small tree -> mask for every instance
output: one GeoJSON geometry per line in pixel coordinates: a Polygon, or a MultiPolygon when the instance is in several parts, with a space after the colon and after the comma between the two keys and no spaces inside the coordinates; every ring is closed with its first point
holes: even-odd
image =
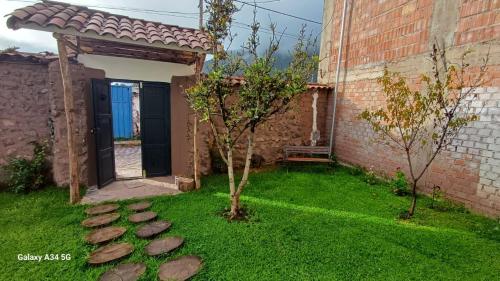
{"type": "Polygon", "coordinates": [[[228,175],[231,206],[229,219],[238,219],[243,215],[240,203],[240,196],[247,184],[253,151],[255,131],[257,127],[265,122],[272,116],[286,111],[294,97],[306,90],[307,82],[314,70],[317,60],[308,54],[309,49],[312,45],[305,38],[303,30],[293,52],[293,61],[285,70],[276,70],[274,66],[275,61],[274,57],[278,51],[281,37],[276,35],[275,25],[271,25],[272,34],[263,56],[257,50],[261,46],[258,34],[260,26],[255,20],[255,10],[252,33],[244,47],[245,51],[252,56],[248,63],[239,55],[231,55],[221,47],[224,41],[232,42],[232,36],[230,32],[232,17],[237,10],[232,0],[206,0],[209,17],[206,29],[209,35],[213,55],[212,69],[208,75],[193,87],[188,90],[188,99],[192,107],[199,115],[202,121],[208,122],[212,130],[218,150],[228,169],[228,175]],[[245,164],[242,177],[237,185],[235,179],[233,158],[234,148],[240,139],[246,133],[247,139],[245,164]],[[244,83],[238,89],[233,86],[230,78],[239,72],[243,73],[244,83]]]}
{"type": "Polygon", "coordinates": [[[405,78],[398,73],[394,73],[385,68],[383,76],[378,79],[386,98],[386,107],[373,111],[367,109],[360,114],[360,118],[367,121],[382,140],[389,140],[388,144],[404,151],[406,158],[412,183],[412,203],[404,217],[408,218],[412,217],[415,211],[417,199],[416,192],[417,184],[438,154],[444,150],[458,134],[462,128],[471,122],[478,120],[478,116],[470,106],[474,99],[475,89],[482,85],[487,63],[488,57],[484,59],[476,75],[469,73],[470,65],[466,62],[466,58],[470,51],[464,52],[459,63],[451,63],[447,60],[445,48],[440,48],[436,43],[430,55],[432,63],[432,75],[421,74],[421,80],[424,86],[422,90],[412,91],[405,78]],[[416,166],[415,157],[426,147],[430,150],[430,156],[424,162],[423,166],[416,166]]]}

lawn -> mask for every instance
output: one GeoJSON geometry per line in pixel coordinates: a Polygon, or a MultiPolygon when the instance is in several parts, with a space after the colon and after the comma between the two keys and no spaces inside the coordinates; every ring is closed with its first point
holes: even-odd
{"type": "MultiPolygon", "coordinates": [[[[152,199],[152,208],[159,216],[174,222],[171,230],[162,236],[179,235],[185,238],[186,244],[171,255],[155,258],[146,257],[142,250],[148,241],[136,239],[133,232],[136,226],[127,222],[128,211],[124,207],[119,210],[122,216],[116,225],[128,226],[129,231],[119,240],[133,243],[137,250],[123,262],[145,262],[148,269],[141,280],[155,280],[159,265],[170,258],[187,254],[196,254],[204,259],[204,269],[192,280],[500,280],[500,222],[465,212],[462,208],[452,208],[446,211],[429,209],[430,199],[420,198],[416,216],[410,222],[396,219],[398,213],[409,205],[409,198],[394,196],[386,184],[370,185],[364,183],[361,176],[354,176],[344,167],[334,172],[321,168],[312,168],[307,171],[298,170],[287,172],[279,169],[252,174],[242,201],[253,211],[250,222],[229,223],[218,214],[228,205],[226,179],[223,175],[204,178],[203,191],[152,199]]],[[[88,231],[78,224],[85,218],[83,206],[71,206],[67,204],[67,192],[53,188],[26,195],[0,194],[0,229],[1,261],[0,280],[97,280],[99,275],[112,266],[91,267],[86,264],[86,257],[96,247],[85,244],[83,238],[88,231]],[[71,261],[17,261],[17,254],[71,254],[71,261]]]]}

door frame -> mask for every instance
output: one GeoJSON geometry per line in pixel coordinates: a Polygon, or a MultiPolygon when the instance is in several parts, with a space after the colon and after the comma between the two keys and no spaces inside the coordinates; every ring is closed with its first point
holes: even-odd
{"type": "MultiPolygon", "coordinates": [[[[140,80],[122,79],[116,78],[103,78],[109,88],[110,94],[111,97],[111,83],[115,82],[128,83],[135,83],[139,84],[139,96],[140,104],[142,104],[143,96],[142,83],[148,83],[155,84],[168,85],[170,90],[169,95],[171,91],[171,83],[165,82],[152,81],[140,80]]],[[[110,183],[117,180],[116,175],[116,167],[115,156],[113,152],[113,166],[114,176],[113,181],[103,184],[99,182],[99,178],[97,177],[97,185],[99,189],[110,183]]],[[[170,101],[168,111],[169,109],[170,116],[168,116],[168,122],[170,122],[169,131],[169,136],[170,140],[169,143],[170,155],[172,151],[171,118],[171,97],[168,97],[170,101]]],[[[143,147],[143,133],[142,106],[140,105],[139,107],[141,119],[140,118],[141,132],[140,136],[141,140],[141,151],[142,153],[143,147]]],[[[91,98],[93,115],[92,117],[94,124],[94,128],[91,130],[94,130],[96,122],[96,113],[94,109],[94,97],[91,83],[91,98]]],[[[142,178],[144,178],[144,155],[145,154],[141,153],[141,161],[142,178]]],[[[95,142],[96,160],[97,158],[98,151],[97,148],[97,136],[94,132],[90,132],[94,135],[95,142]]],[[[98,161],[96,161],[96,175],[98,175],[100,169],[98,161]]],[[[114,141],[114,134],[112,124],[113,120],[111,119],[111,131],[114,141]]],[[[172,169],[171,156],[169,165],[170,169],[170,174],[172,169]]],[[[113,140],[113,150],[115,149],[113,140]]]]}

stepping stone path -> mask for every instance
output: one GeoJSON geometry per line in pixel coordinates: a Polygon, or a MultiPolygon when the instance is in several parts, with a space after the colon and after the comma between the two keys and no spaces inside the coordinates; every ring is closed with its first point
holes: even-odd
{"type": "Polygon", "coordinates": [[[116,213],[111,213],[107,214],[91,217],[87,219],[83,220],[81,224],[86,227],[93,227],[102,226],[110,223],[116,220],[120,217],[120,214],[116,213]]]}
{"type": "Polygon", "coordinates": [[[106,242],[115,239],[119,237],[125,233],[127,229],[124,227],[117,227],[109,226],[111,227],[100,228],[102,229],[97,229],[88,234],[85,238],[85,239],[88,243],[95,244],[106,242]]]}
{"type": "Polygon", "coordinates": [[[101,205],[89,208],[88,207],[85,211],[86,214],[91,215],[95,215],[107,213],[117,210],[119,207],[119,205],[117,204],[107,204],[105,205],[101,205]]]}
{"type": "Polygon", "coordinates": [[[159,220],[161,221],[157,221],[146,224],[142,226],[136,230],[136,236],[140,237],[141,238],[148,238],[158,234],[170,228],[171,224],[170,222],[159,220]]]}
{"type": "Polygon", "coordinates": [[[134,251],[134,246],[128,243],[119,243],[117,244],[112,244],[105,246],[99,248],[90,254],[88,261],[89,264],[102,264],[111,261],[119,259],[126,256],[130,254],[134,251]]]}
{"type": "Polygon", "coordinates": [[[150,211],[146,211],[148,212],[143,212],[134,214],[129,216],[128,220],[133,223],[138,223],[148,221],[153,219],[157,217],[157,213],[150,211]]]}
{"type": "MultiPolygon", "coordinates": [[[[202,266],[202,259],[197,256],[184,256],[164,263],[160,266],[158,276],[160,280],[176,280],[181,281],[186,280],[198,273],[202,266]]],[[[100,247],[91,253],[87,262],[92,265],[97,265],[117,260],[131,254],[134,250],[134,246],[129,243],[115,243],[100,247]]],[[[120,218],[120,214],[114,211],[119,209],[119,204],[106,204],[85,209],[85,213],[89,215],[97,215],[88,218],[82,221],[81,225],[89,228],[107,225],[115,221],[120,218]]],[[[136,281],[146,270],[146,265],[142,263],[123,263],[107,271],[100,276],[99,281],[136,281]]],[[[156,256],[170,252],[182,246],[184,242],[183,237],[173,236],[151,241],[145,248],[146,254],[150,256],[156,256]]],[[[85,240],[89,243],[94,244],[105,243],[121,236],[128,230],[124,227],[110,226],[96,229],[86,235],[85,240]]],[[[128,210],[138,212],[127,217],[130,222],[137,223],[153,220],[157,217],[157,213],[150,211],[143,211],[151,207],[151,203],[147,201],[140,202],[128,205],[128,210]]],[[[150,238],[167,230],[171,227],[172,223],[167,221],[159,220],[140,226],[135,233],[138,238],[150,238]]]]}
{"type": "Polygon", "coordinates": [[[196,256],[184,256],[165,263],[160,266],[158,275],[160,280],[170,280],[183,281],[188,279],[195,275],[199,271],[202,266],[202,261],[200,257],[196,256]]]}
{"type": "Polygon", "coordinates": [[[141,202],[136,203],[129,205],[128,204],[128,209],[134,211],[142,211],[149,208],[151,205],[151,203],[147,201],[143,201],[141,202]]]}
{"type": "Polygon", "coordinates": [[[113,268],[102,274],[99,280],[102,281],[134,281],[138,279],[146,270],[146,266],[142,263],[129,263],[127,264],[121,264],[113,268]]]}
{"type": "Polygon", "coordinates": [[[168,238],[158,239],[153,241],[148,244],[145,248],[146,253],[150,256],[154,256],[170,252],[178,248],[183,244],[184,240],[182,237],[166,237],[168,238]]]}

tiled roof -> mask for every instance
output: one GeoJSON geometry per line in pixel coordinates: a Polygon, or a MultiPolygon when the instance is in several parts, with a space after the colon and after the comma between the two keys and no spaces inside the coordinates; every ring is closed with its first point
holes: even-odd
{"type": "Polygon", "coordinates": [[[44,30],[57,32],[57,30],[68,31],[75,31],[82,36],[89,35],[104,36],[104,40],[107,38],[122,39],[134,43],[164,44],[162,45],[191,49],[194,51],[209,51],[210,47],[207,34],[197,29],[186,28],[122,16],[67,3],[48,1],[44,1],[30,6],[18,9],[8,15],[7,26],[12,29],[16,29],[24,27],[30,28],[33,24],[37,28],[44,30]]]}

